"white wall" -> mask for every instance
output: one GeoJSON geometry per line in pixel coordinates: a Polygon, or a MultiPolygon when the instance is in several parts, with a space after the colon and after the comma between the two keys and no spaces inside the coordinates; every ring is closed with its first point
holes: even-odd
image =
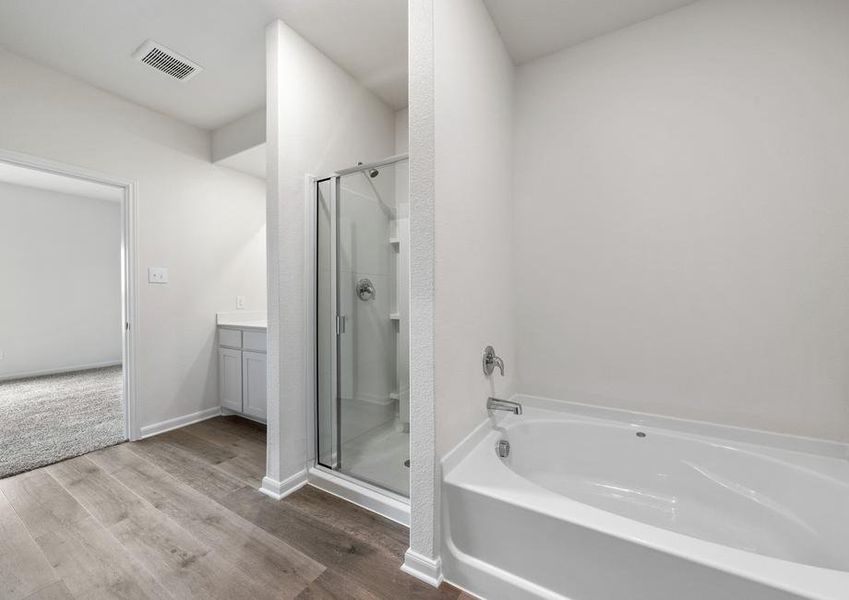
{"type": "Polygon", "coordinates": [[[0,302],[0,378],[121,363],[122,354],[121,289],[121,203],[113,201],[90,198],[0,182],[0,270],[3,288],[0,302]]]}
{"type": "Polygon", "coordinates": [[[305,179],[307,175],[327,175],[340,168],[392,155],[394,140],[394,115],[391,109],[285,24],[279,21],[270,25],[267,31],[267,73],[268,221],[269,343],[268,472],[263,488],[272,493],[288,478],[291,484],[303,478],[306,464],[314,452],[314,445],[306,443],[313,416],[312,363],[304,348],[313,326],[311,312],[311,282],[306,281],[306,210],[305,179]]]}
{"type": "Polygon", "coordinates": [[[404,108],[395,112],[394,123],[394,134],[395,138],[394,147],[395,154],[407,153],[409,149],[409,108],[404,108]]]}
{"type": "Polygon", "coordinates": [[[265,233],[264,186],[261,180],[210,164],[210,133],[144,108],[9,53],[0,51],[0,81],[5,82],[0,100],[0,144],[2,148],[44,157],[139,182],[138,221],[139,304],[137,330],[138,401],[142,426],[214,407],[218,405],[214,340],[215,312],[235,308],[235,295],[245,295],[248,309],[265,309],[265,233]],[[169,285],[147,285],[146,269],[149,265],[169,267],[169,285]]]}
{"type": "Polygon", "coordinates": [[[572,391],[599,394],[595,402],[637,410],[849,441],[849,311],[849,168],[849,4],[841,0],[717,0],[701,2],[518,68],[515,164],[516,297],[521,391],[563,399],[572,391]]]}
{"type": "Polygon", "coordinates": [[[486,417],[487,396],[510,396],[517,363],[513,322],[513,300],[516,288],[513,279],[511,177],[512,143],[513,65],[481,0],[434,0],[435,153],[435,354],[437,450],[441,457],[486,417]],[[506,376],[485,377],[481,368],[481,356],[485,345],[493,345],[506,364],[506,376]]]}
{"type": "Polygon", "coordinates": [[[213,162],[218,162],[245,151],[265,144],[266,138],[266,109],[263,107],[212,131],[211,136],[211,153],[213,162]]]}

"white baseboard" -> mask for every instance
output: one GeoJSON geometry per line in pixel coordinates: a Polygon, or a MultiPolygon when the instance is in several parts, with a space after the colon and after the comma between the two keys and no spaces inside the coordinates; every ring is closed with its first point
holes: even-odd
{"type": "Polygon", "coordinates": [[[175,429],[179,428],[211,418],[221,415],[221,411],[220,407],[214,407],[146,426],[141,427],[140,433],[142,439],[156,435],[175,429]]]}
{"type": "Polygon", "coordinates": [[[16,373],[0,376],[0,381],[22,379],[82,371],[110,367],[118,366],[122,365],[122,360],[99,363],[94,363],[81,365],[77,365],[51,369],[23,372],[16,373]]]}
{"type": "Polygon", "coordinates": [[[264,477],[259,491],[264,494],[276,500],[281,500],[302,487],[307,483],[307,471],[304,469],[282,481],[278,481],[268,477],[264,477]]]}
{"type": "Polygon", "coordinates": [[[244,419],[250,420],[263,425],[267,425],[267,420],[256,417],[240,412],[235,411],[221,407],[221,415],[226,415],[237,416],[244,419]]]}
{"type": "Polygon", "coordinates": [[[405,560],[400,569],[412,576],[417,578],[434,587],[439,587],[443,580],[443,576],[441,566],[441,559],[437,558],[433,559],[426,557],[408,548],[405,554],[405,560]]]}

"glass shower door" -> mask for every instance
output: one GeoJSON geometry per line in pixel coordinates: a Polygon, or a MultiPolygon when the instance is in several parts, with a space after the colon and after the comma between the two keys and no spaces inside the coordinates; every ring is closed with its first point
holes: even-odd
{"type": "Polygon", "coordinates": [[[399,339],[402,311],[406,322],[406,308],[399,310],[399,257],[401,252],[398,229],[399,186],[406,181],[398,172],[407,170],[404,160],[374,168],[350,172],[320,182],[317,186],[318,220],[317,286],[318,442],[319,464],[405,496],[409,494],[409,427],[402,421],[401,392],[406,378],[398,368],[406,369],[406,359],[399,360],[399,339]]]}

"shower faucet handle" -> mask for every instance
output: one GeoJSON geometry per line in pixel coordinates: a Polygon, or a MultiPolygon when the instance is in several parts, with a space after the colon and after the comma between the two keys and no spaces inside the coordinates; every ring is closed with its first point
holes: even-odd
{"type": "Polygon", "coordinates": [[[356,287],[356,293],[360,300],[367,301],[375,297],[376,292],[375,287],[371,280],[367,278],[363,278],[358,281],[356,287]]]}
{"type": "Polygon", "coordinates": [[[504,363],[502,359],[496,355],[493,346],[488,346],[483,350],[482,365],[484,374],[489,376],[493,373],[495,368],[498,367],[501,375],[504,376],[504,363]]]}

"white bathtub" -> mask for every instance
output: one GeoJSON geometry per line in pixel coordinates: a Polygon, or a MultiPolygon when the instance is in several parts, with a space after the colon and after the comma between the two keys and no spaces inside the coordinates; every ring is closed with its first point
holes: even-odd
{"type": "Polygon", "coordinates": [[[503,415],[479,428],[443,462],[443,567],[446,579],[490,600],[534,598],[567,598],[571,600],[745,600],[786,599],[849,600],[849,448],[845,445],[518,396],[524,407],[524,416],[503,415]],[[501,460],[495,453],[496,441],[504,439],[511,443],[510,457],[501,460]]]}

